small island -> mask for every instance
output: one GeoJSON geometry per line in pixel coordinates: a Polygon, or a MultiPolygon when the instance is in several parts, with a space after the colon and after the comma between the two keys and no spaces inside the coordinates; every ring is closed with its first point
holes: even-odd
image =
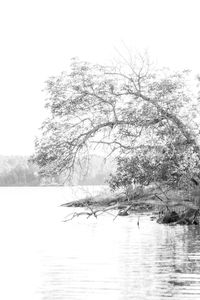
{"type": "MultiPolygon", "coordinates": [[[[142,211],[151,211],[158,214],[158,222],[162,223],[194,225],[198,224],[200,201],[199,187],[200,183],[200,135],[199,131],[200,123],[199,116],[200,110],[199,93],[197,89],[192,89],[190,70],[174,71],[152,65],[147,55],[136,55],[130,59],[126,59],[111,66],[94,64],[73,58],[70,69],[46,81],[46,106],[48,113],[48,117],[43,123],[41,137],[36,140],[35,147],[35,155],[30,160],[39,167],[39,174],[44,177],[55,176],[62,176],[67,180],[73,178],[74,174],[87,174],[90,169],[90,159],[92,154],[101,153],[105,160],[112,159],[114,163],[106,182],[109,186],[112,193],[65,204],[65,206],[86,207],[87,211],[81,213],[90,216],[117,209],[117,216],[128,216],[131,212],[142,211]]],[[[194,79],[199,83],[199,76],[194,79]]],[[[81,214],[77,212],[76,216],[81,214]]]]}

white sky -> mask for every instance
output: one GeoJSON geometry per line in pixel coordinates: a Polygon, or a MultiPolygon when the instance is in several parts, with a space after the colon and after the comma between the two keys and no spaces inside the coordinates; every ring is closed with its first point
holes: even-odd
{"type": "Polygon", "coordinates": [[[200,32],[200,0],[195,0],[91,0],[0,0],[0,37],[1,41],[0,54],[0,154],[32,154],[34,150],[34,138],[44,117],[44,96],[41,90],[44,86],[44,82],[49,76],[57,74],[66,68],[71,57],[77,56],[81,59],[98,62],[108,62],[117,56],[115,47],[124,53],[123,42],[130,49],[139,51],[146,49],[159,64],[176,68],[190,68],[200,73],[200,44],[199,40],[200,32]]]}

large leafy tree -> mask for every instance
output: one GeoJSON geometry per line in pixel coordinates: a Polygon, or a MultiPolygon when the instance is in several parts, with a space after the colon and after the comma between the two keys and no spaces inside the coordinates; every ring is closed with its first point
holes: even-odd
{"type": "Polygon", "coordinates": [[[199,106],[198,100],[188,88],[188,71],[178,72],[171,72],[167,69],[159,70],[153,69],[146,58],[142,57],[136,62],[132,60],[122,65],[110,66],[96,65],[73,59],[69,71],[63,72],[59,76],[50,78],[46,83],[46,105],[49,115],[43,124],[41,137],[37,139],[34,160],[40,167],[41,175],[52,175],[72,171],[78,165],[82,165],[82,161],[88,159],[91,150],[99,149],[104,152],[117,158],[118,166],[117,172],[111,179],[111,186],[116,187],[125,181],[129,183],[134,180],[142,184],[161,180],[178,185],[187,178],[188,182],[199,174],[200,147],[198,141],[198,130],[197,117],[199,106]]]}

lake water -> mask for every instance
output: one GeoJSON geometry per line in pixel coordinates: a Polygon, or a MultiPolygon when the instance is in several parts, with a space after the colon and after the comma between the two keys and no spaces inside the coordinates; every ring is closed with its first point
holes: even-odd
{"type": "Polygon", "coordinates": [[[46,300],[62,299],[93,300],[160,299],[200,299],[200,228],[193,226],[178,226],[172,227],[164,225],[158,225],[155,221],[151,221],[149,216],[141,215],[139,228],[137,225],[138,216],[118,217],[113,222],[113,216],[107,214],[96,219],[92,217],[88,219],[82,216],[69,222],[62,222],[68,214],[76,210],[59,206],[63,203],[81,197],[86,193],[86,189],[77,188],[53,187],[47,188],[0,188],[0,299],[7,300],[19,299],[24,300],[46,300]]]}

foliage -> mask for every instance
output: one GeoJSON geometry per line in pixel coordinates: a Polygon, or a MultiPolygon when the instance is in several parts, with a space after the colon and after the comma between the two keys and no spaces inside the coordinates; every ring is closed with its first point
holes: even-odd
{"type": "Polygon", "coordinates": [[[192,184],[192,182],[198,184],[200,174],[199,167],[199,159],[197,155],[192,147],[188,147],[188,149],[182,150],[182,152],[180,148],[172,153],[169,148],[168,151],[158,150],[152,154],[152,150],[149,150],[148,153],[142,153],[135,155],[131,157],[117,157],[117,169],[115,174],[111,174],[108,181],[110,186],[113,191],[121,187],[126,188],[133,183],[145,186],[151,184],[149,183],[156,182],[162,184],[167,184],[172,187],[177,188],[177,187],[183,190],[187,190],[192,184]]]}
{"type": "Polygon", "coordinates": [[[104,153],[117,157],[118,170],[111,178],[111,186],[116,187],[129,184],[134,180],[141,184],[147,184],[153,181],[166,181],[171,185],[183,185],[194,177],[199,175],[199,168],[200,150],[198,142],[198,130],[197,117],[200,104],[188,87],[189,71],[173,72],[167,69],[156,70],[151,67],[148,58],[139,56],[139,59],[132,60],[121,65],[109,66],[93,65],[73,58],[69,72],[62,72],[59,76],[50,78],[46,83],[46,107],[49,113],[48,117],[44,122],[42,128],[42,136],[36,140],[36,151],[33,160],[39,165],[41,174],[46,176],[51,175],[57,175],[67,171],[69,175],[77,167],[83,166],[87,171],[87,158],[91,152],[98,149],[104,153]]]}

